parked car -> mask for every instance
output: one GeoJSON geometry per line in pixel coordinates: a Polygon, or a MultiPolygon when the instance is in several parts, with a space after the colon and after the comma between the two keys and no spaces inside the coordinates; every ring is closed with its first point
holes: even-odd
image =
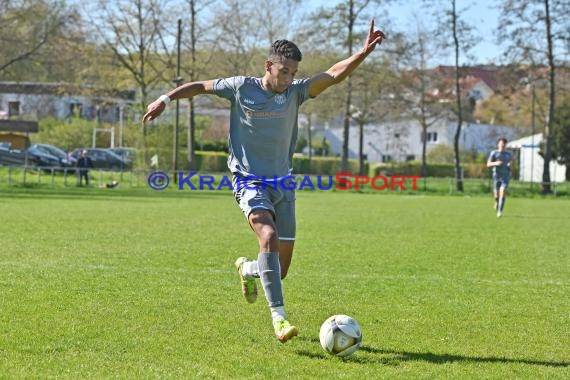
{"type": "Polygon", "coordinates": [[[53,145],[45,144],[33,144],[30,148],[38,149],[38,150],[56,157],[60,160],[60,165],[63,167],[74,167],[77,160],[67,153],[61,149],[53,145]]]}
{"type": "Polygon", "coordinates": [[[59,158],[40,149],[32,145],[27,149],[28,157],[32,157],[36,162],[37,166],[53,168],[61,168],[61,163],[59,158]]]}
{"type": "Polygon", "coordinates": [[[54,168],[56,169],[60,168],[60,162],[57,157],[44,153],[36,148],[31,147],[25,150],[8,148],[4,145],[0,147],[0,164],[12,166],[22,166],[26,165],[32,167],[42,167],[48,169],[54,168]]]}
{"type": "Polygon", "coordinates": [[[116,148],[108,148],[108,150],[112,152],[121,157],[124,161],[128,163],[132,166],[134,163],[136,159],[136,150],[135,148],[123,147],[118,147],[116,148]]]}
{"type": "MultiPolygon", "coordinates": [[[[20,150],[14,150],[10,149],[10,146],[6,144],[2,144],[0,147],[0,165],[13,166],[21,166],[25,165],[26,161],[25,152],[20,150]]],[[[28,165],[35,165],[35,161],[32,157],[28,157],[28,165]]]]}
{"type": "Polygon", "coordinates": [[[87,150],[87,156],[91,159],[93,164],[93,168],[102,169],[110,169],[115,170],[124,169],[128,169],[131,167],[130,163],[126,162],[119,156],[112,152],[107,149],[97,148],[80,148],[73,151],[71,155],[74,159],[78,159],[79,155],[82,150],[87,150]]]}

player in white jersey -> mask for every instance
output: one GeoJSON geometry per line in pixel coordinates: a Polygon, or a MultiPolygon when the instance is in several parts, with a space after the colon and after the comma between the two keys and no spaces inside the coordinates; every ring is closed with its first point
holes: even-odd
{"type": "Polygon", "coordinates": [[[293,155],[298,129],[297,123],[299,106],[306,100],[317,96],[329,87],[342,81],[355,70],[385,37],[382,31],[373,29],[375,21],[371,20],[370,29],[363,48],[353,55],[335,64],[326,71],[306,79],[294,80],[302,54],[295,44],[286,40],[279,40],[273,43],[266,60],[264,77],[259,78],[242,76],[186,83],[170,91],[149,105],[142,122],[152,121],[163,112],[167,103],[175,99],[191,98],[201,94],[212,94],[231,100],[228,166],[234,177],[234,195],[250,226],[257,236],[259,250],[256,261],[241,256],[235,263],[240,278],[243,294],[248,302],[253,303],[257,297],[256,279],[259,278],[269,305],[275,334],[280,342],[284,343],[298,334],[298,328],[288,321],[284,308],[284,301],[281,280],[287,275],[292,257],[295,239],[295,194],[293,188],[281,186],[291,172],[293,155]]]}

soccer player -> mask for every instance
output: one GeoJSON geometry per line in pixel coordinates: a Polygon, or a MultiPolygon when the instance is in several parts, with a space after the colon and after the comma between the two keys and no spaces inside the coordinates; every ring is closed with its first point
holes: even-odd
{"type": "Polygon", "coordinates": [[[502,216],[506,198],[505,198],[510,178],[510,169],[512,157],[512,153],[505,150],[507,141],[504,137],[500,137],[497,142],[497,149],[491,152],[487,162],[487,167],[493,167],[493,189],[495,201],[495,205],[494,207],[498,217],[502,216]]]}
{"type": "Polygon", "coordinates": [[[233,176],[233,190],[235,198],[256,236],[259,244],[259,251],[255,261],[240,256],[235,263],[240,278],[243,295],[249,303],[255,302],[257,297],[256,278],[260,279],[270,310],[275,334],[280,342],[284,343],[298,334],[298,328],[288,321],[284,308],[284,300],[281,280],[287,275],[292,259],[296,230],[295,207],[295,192],[288,186],[280,186],[283,179],[291,174],[294,148],[296,143],[298,127],[298,110],[302,103],[317,96],[329,87],[340,82],[355,70],[385,37],[382,31],[374,29],[374,20],[371,20],[369,32],[362,49],[353,55],[335,64],[326,71],[305,79],[294,79],[303,56],[295,44],[287,40],[277,40],[272,45],[265,63],[265,72],[262,78],[239,76],[186,83],[161,96],[148,106],[143,122],[154,120],[163,112],[167,103],[174,99],[190,98],[202,94],[213,94],[231,101],[228,166],[233,176]]]}

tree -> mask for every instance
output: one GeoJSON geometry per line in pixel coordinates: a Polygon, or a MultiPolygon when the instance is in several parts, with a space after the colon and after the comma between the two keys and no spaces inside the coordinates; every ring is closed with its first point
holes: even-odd
{"type": "Polygon", "coordinates": [[[217,59],[216,64],[220,72],[218,75],[250,75],[257,74],[261,66],[259,62],[254,59],[260,58],[259,51],[262,46],[266,47],[266,41],[263,37],[260,18],[250,16],[256,11],[256,7],[261,6],[254,1],[244,2],[237,0],[222,0],[215,14],[217,28],[212,30],[216,38],[212,42],[211,50],[216,52],[219,57],[224,56],[222,60],[217,59]]]}
{"type": "Polygon", "coordinates": [[[428,69],[428,62],[435,57],[438,49],[435,40],[430,37],[436,32],[429,30],[421,21],[417,13],[414,17],[416,28],[415,32],[409,34],[409,38],[399,39],[396,51],[397,61],[403,67],[399,68],[401,79],[401,90],[399,94],[400,100],[408,111],[404,113],[417,120],[421,128],[422,153],[421,164],[421,173],[423,177],[427,177],[427,137],[428,129],[448,114],[448,109],[431,96],[428,92],[434,81],[428,69]]]}
{"type": "MultiPolygon", "coordinates": [[[[171,62],[167,63],[161,62],[160,58],[165,56],[174,57],[174,53],[167,51],[161,51],[165,46],[164,39],[165,17],[163,13],[168,7],[168,0],[118,0],[114,2],[99,0],[98,2],[90,3],[91,7],[88,11],[93,21],[92,23],[98,42],[102,42],[113,54],[120,65],[130,73],[140,92],[139,103],[139,111],[144,114],[149,98],[149,93],[160,81],[164,81],[164,67],[173,66],[171,62]]],[[[143,128],[143,136],[146,136],[146,128],[143,128]]]]}
{"type": "Polygon", "coordinates": [[[395,114],[399,115],[401,110],[398,109],[398,102],[395,94],[398,92],[396,88],[397,79],[392,70],[390,70],[387,60],[382,61],[373,59],[371,56],[353,75],[353,87],[355,91],[352,98],[351,111],[351,118],[357,123],[359,130],[358,156],[359,158],[359,174],[365,175],[364,154],[364,125],[373,121],[378,122],[384,120],[388,115],[395,114]]]}
{"type": "Polygon", "coordinates": [[[52,43],[58,37],[70,32],[78,25],[79,17],[76,11],[60,1],[42,0],[34,1],[30,0],[10,1],[0,1],[0,52],[0,76],[9,77],[19,80],[25,75],[29,75],[28,69],[35,67],[32,60],[45,51],[56,46],[52,43]]]}
{"type": "MultiPolygon", "coordinates": [[[[196,81],[209,63],[214,54],[211,54],[203,61],[199,61],[197,47],[201,41],[200,36],[204,36],[206,31],[204,26],[199,22],[200,18],[198,16],[205,11],[208,11],[210,6],[214,3],[214,0],[200,3],[196,0],[186,0],[184,8],[190,12],[183,11],[182,14],[189,13],[189,19],[184,23],[186,28],[183,37],[182,43],[185,49],[190,55],[190,67],[185,67],[184,71],[187,76],[189,82],[196,81]]],[[[195,157],[196,133],[197,125],[195,111],[195,102],[193,98],[188,99],[188,111],[187,149],[187,160],[192,169],[196,161],[195,157]]]]}
{"type": "Polygon", "coordinates": [[[455,105],[453,110],[457,118],[457,125],[454,137],[454,160],[456,180],[456,187],[459,192],[463,192],[463,185],[460,161],[459,142],[464,116],[464,107],[462,104],[462,94],[460,86],[460,53],[468,53],[475,43],[473,32],[474,28],[465,22],[461,17],[465,10],[461,10],[457,9],[457,0],[445,0],[443,4],[448,3],[444,6],[440,0],[427,0],[426,3],[431,4],[435,10],[434,16],[438,20],[443,20],[439,24],[435,35],[440,37],[439,41],[443,49],[452,48],[453,52],[455,72],[454,78],[455,90],[455,105]]]}
{"type": "Polygon", "coordinates": [[[255,18],[262,21],[259,26],[261,32],[262,42],[264,38],[269,47],[275,40],[286,38],[293,19],[295,18],[296,10],[301,2],[301,0],[258,0],[255,5],[254,12],[255,18]],[[267,11],[267,9],[275,10],[279,8],[279,11],[267,11]]]}
{"type": "Polygon", "coordinates": [[[550,164],[552,157],[553,125],[556,107],[555,96],[556,92],[555,87],[556,55],[558,51],[562,52],[568,46],[564,46],[570,38],[570,20],[568,16],[570,12],[570,2],[566,0],[504,0],[502,4],[499,33],[499,40],[508,44],[505,55],[512,60],[530,63],[535,62],[547,65],[548,69],[548,109],[547,118],[544,124],[544,137],[545,141],[543,175],[541,189],[544,194],[551,193],[550,164]]]}
{"type": "MultiPolygon", "coordinates": [[[[349,56],[353,55],[355,42],[364,39],[364,22],[368,22],[369,18],[362,16],[374,6],[378,6],[390,2],[387,0],[364,0],[360,1],[354,0],[350,0],[346,2],[340,2],[335,6],[328,8],[320,8],[308,18],[310,25],[301,33],[305,36],[304,40],[308,42],[312,42],[314,46],[322,50],[339,51],[337,47],[339,44],[346,49],[345,53],[349,56]],[[321,32],[326,29],[326,33],[321,32]]],[[[348,171],[349,131],[353,108],[352,103],[353,90],[351,75],[346,80],[342,90],[344,94],[343,138],[341,158],[341,170],[348,171]]]]}

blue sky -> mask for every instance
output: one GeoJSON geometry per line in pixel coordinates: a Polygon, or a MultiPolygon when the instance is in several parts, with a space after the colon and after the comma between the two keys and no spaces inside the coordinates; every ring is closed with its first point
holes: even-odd
{"type": "MultiPolygon", "coordinates": [[[[458,10],[461,11],[467,7],[466,11],[461,13],[467,23],[475,27],[480,37],[480,42],[471,50],[471,54],[475,56],[475,61],[464,61],[460,63],[479,63],[484,64],[494,62],[498,63],[498,58],[501,52],[501,49],[495,40],[496,30],[499,14],[499,10],[494,8],[502,2],[495,0],[480,0],[476,1],[464,0],[457,0],[458,10]]],[[[390,14],[390,21],[395,27],[401,31],[405,31],[405,25],[416,25],[413,16],[414,11],[419,14],[428,14],[431,12],[422,7],[422,2],[418,0],[401,0],[396,3],[387,6],[381,10],[386,11],[390,14]]],[[[331,1],[321,0],[309,1],[306,8],[304,5],[305,10],[314,9],[325,5],[329,8],[331,1]]],[[[434,62],[434,64],[453,64],[453,57],[443,56],[439,62],[434,62]]],[[[375,18],[376,24],[381,27],[382,23],[381,12],[379,11],[375,18]]],[[[429,17],[426,17],[426,26],[430,27],[429,22],[436,22],[429,17]]],[[[338,0],[331,3],[337,4],[338,0]]],[[[389,30],[384,31],[389,35],[389,30]]]]}

